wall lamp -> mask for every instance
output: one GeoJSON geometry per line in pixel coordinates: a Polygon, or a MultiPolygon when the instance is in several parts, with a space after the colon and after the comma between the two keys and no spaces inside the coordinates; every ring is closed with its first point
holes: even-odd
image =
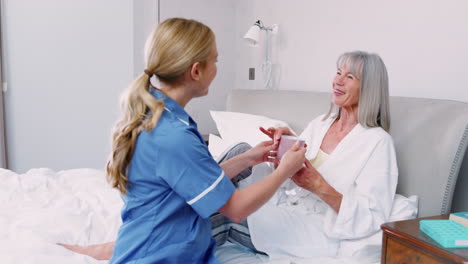
{"type": "Polygon", "coordinates": [[[250,46],[256,47],[258,45],[260,37],[260,30],[265,30],[268,36],[268,32],[272,32],[270,33],[275,34],[278,32],[278,25],[274,24],[268,27],[265,27],[261,20],[257,20],[250,28],[244,36],[244,38],[250,46]]]}
{"type": "Polygon", "coordinates": [[[265,43],[266,41],[265,48],[265,60],[261,67],[264,78],[264,88],[272,88],[271,74],[272,76],[272,64],[270,58],[270,38],[269,33],[274,34],[278,34],[278,25],[274,24],[268,27],[264,26],[261,20],[257,20],[250,28],[244,36],[244,40],[248,43],[247,44],[253,47],[258,47],[260,38],[260,33],[262,30],[266,32],[265,43]]]}

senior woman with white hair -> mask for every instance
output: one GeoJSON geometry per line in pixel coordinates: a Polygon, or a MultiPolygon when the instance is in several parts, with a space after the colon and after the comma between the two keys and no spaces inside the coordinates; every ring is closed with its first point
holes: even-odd
{"type": "MultiPolygon", "coordinates": [[[[342,54],[337,61],[337,71],[332,83],[332,94],[331,105],[328,113],[312,120],[300,136],[308,144],[305,165],[291,179],[296,185],[293,190],[280,189],[272,200],[248,217],[248,224],[227,222],[226,229],[236,229],[242,232],[228,232],[234,235],[226,239],[250,248],[257,252],[264,252],[271,257],[288,256],[306,258],[337,255],[339,247],[344,247],[343,241],[358,239],[376,234],[379,230],[381,225],[389,219],[396,189],[398,174],[394,145],[388,131],[390,126],[388,80],[387,70],[382,60],[378,55],[360,51],[355,51],[342,54]]],[[[74,251],[93,256],[111,256],[113,244],[112,243],[84,247],[66,246],[74,251]]],[[[260,129],[266,134],[276,141],[280,141],[281,135],[294,135],[287,127],[260,129]]],[[[219,233],[225,233],[217,222],[216,226],[219,233]]],[[[214,233],[213,236],[218,240],[223,236],[214,233]]],[[[212,221],[217,219],[220,215],[213,215],[212,221]]],[[[224,241],[218,241],[218,245],[224,241]]]]}
{"type": "MultiPolygon", "coordinates": [[[[248,218],[249,228],[255,248],[270,255],[285,254],[301,257],[330,256],[336,255],[341,241],[363,238],[377,233],[381,225],[389,219],[396,190],[398,175],[394,146],[391,136],[387,133],[390,126],[388,76],[385,65],[378,55],[360,51],[355,51],[342,54],[337,61],[337,71],[332,83],[332,100],[329,112],[311,121],[300,136],[308,146],[305,166],[292,179],[297,186],[291,196],[291,189],[274,204],[269,203],[248,218]],[[266,237],[261,234],[270,230],[282,230],[287,230],[281,233],[271,233],[266,237]]],[[[292,135],[289,128],[277,128],[261,129],[274,140],[280,140],[281,135],[292,135]]]]}

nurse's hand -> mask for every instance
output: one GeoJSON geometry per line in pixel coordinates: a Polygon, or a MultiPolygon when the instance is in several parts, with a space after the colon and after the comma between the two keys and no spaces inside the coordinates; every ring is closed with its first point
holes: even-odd
{"type": "Polygon", "coordinates": [[[275,147],[273,143],[274,142],[270,140],[268,141],[264,141],[258,144],[254,147],[245,153],[248,157],[251,162],[251,166],[253,166],[263,162],[273,162],[278,163],[278,160],[276,158],[276,154],[277,146],[275,147]]]}
{"type": "Polygon", "coordinates": [[[278,147],[282,135],[296,136],[290,131],[291,130],[287,127],[271,127],[267,129],[260,127],[260,131],[269,137],[273,140],[275,146],[278,147]]]}
{"type": "Polygon", "coordinates": [[[306,148],[307,147],[302,147],[298,144],[296,143],[295,145],[284,154],[277,168],[281,173],[281,175],[285,177],[285,178],[292,177],[295,173],[301,169],[303,164],[306,160],[305,156],[306,148]]]}

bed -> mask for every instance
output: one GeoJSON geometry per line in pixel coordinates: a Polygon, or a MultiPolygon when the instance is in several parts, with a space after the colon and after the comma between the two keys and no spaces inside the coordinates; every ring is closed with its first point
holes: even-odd
{"type": "MultiPolygon", "coordinates": [[[[3,263],[108,263],[68,251],[55,243],[79,244],[83,245],[107,242],[115,239],[120,223],[120,211],[122,204],[119,193],[107,185],[103,171],[91,169],[75,169],[56,172],[46,168],[39,168],[20,174],[0,168],[0,224],[0,255],[3,263]]],[[[454,101],[397,97],[391,97],[392,128],[390,132],[395,142],[399,167],[399,183],[391,220],[397,220],[448,213],[452,210],[459,211],[468,210],[468,157],[465,153],[468,145],[468,104],[454,101]]],[[[217,111],[212,113],[218,129],[210,138],[209,149],[215,157],[231,144],[240,141],[260,141],[262,135],[254,133],[259,125],[287,125],[299,133],[312,118],[328,110],[330,95],[325,93],[293,91],[233,90],[228,97],[226,111],[217,111]],[[247,114],[239,119],[239,112],[247,114]]],[[[349,241],[345,248],[349,251],[335,258],[299,259],[269,259],[263,256],[254,254],[234,244],[228,243],[218,249],[217,256],[223,264],[267,263],[379,263],[382,234],[378,233],[361,241],[349,241]]],[[[268,168],[259,166],[254,169],[252,180],[268,168]]]]}
{"type": "MultiPolygon", "coordinates": [[[[468,158],[466,154],[468,142],[468,104],[454,101],[430,99],[398,97],[391,97],[391,126],[390,133],[395,141],[399,171],[398,197],[395,201],[390,221],[402,220],[417,216],[411,213],[412,206],[417,206],[417,215],[421,217],[448,213],[452,211],[468,211],[468,158]]],[[[214,136],[209,136],[222,148],[237,141],[250,141],[251,145],[260,139],[252,136],[259,125],[267,126],[288,125],[299,134],[311,119],[325,112],[330,105],[330,94],[326,93],[298,91],[244,90],[233,90],[227,98],[226,112],[211,112],[222,140],[214,136]],[[239,116],[238,112],[249,114],[239,116]]],[[[371,237],[357,241],[345,241],[339,254],[343,257],[309,260],[286,259],[279,263],[380,263],[381,234],[379,233],[371,237]]],[[[220,259],[230,254],[221,254],[225,250],[231,252],[235,249],[235,244],[219,250],[220,259]]],[[[224,263],[239,263],[234,260],[223,259],[224,263]]],[[[212,153],[217,153],[216,146],[210,146],[212,153]]],[[[241,248],[238,253],[246,258],[247,253],[241,254],[241,248]]],[[[257,263],[253,256],[250,263],[257,263]]]]}

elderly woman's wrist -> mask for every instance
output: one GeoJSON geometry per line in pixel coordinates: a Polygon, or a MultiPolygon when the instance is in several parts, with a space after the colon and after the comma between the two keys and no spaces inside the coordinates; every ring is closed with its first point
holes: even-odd
{"type": "Polygon", "coordinates": [[[319,195],[320,197],[322,194],[326,194],[330,192],[330,187],[331,187],[323,178],[321,179],[320,179],[318,184],[315,184],[315,185],[311,191],[319,195]]]}

